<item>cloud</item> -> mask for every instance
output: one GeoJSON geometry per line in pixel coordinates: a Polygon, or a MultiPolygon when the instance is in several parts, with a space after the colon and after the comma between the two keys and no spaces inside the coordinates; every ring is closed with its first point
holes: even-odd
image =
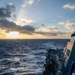
{"type": "Polygon", "coordinates": [[[54,19],[53,22],[57,22],[58,21],[54,19]]]}
{"type": "Polygon", "coordinates": [[[37,28],[35,31],[36,34],[39,34],[49,36],[57,36],[59,31],[59,30],[56,26],[52,26],[46,27],[42,26],[44,27],[37,28]]]}
{"type": "Polygon", "coordinates": [[[17,31],[21,33],[30,34],[34,33],[35,29],[35,28],[29,25],[26,25],[22,27],[17,25],[16,24],[5,19],[6,20],[0,20],[0,28],[7,31],[7,32],[12,31],[17,31]]]}
{"type": "Polygon", "coordinates": [[[24,26],[32,23],[36,21],[33,21],[33,20],[26,18],[23,18],[19,19],[15,22],[17,25],[24,26]]]}
{"type": "Polygon", "coordinates": [[[36,1],[34,0],[23,0],[23,4],[20,6],[24,8],[24,6],[25,8],[27,4],[31,5],[36,1]]]}
{"type": "Polygon", "coordinates": [[[47,36],[57,36],[57,33],[53,32],[36,32],[34,33],[39,34],[47,36]]]}
{"type": "Polygon", "coordinates": [[[55,26],[50,26],[47,28],[53,31],[58,31],[59,29],[55,26]]]}
{"type": "MultiPolygon", "coordinates": [[[[5,6],[7,7],[4,7],[0,8],[0,28],[4,30],[6,30],[6,32],[13,31],[17,31],[21,33],[30,34],[32,34],[35,30],[35,28],[30,25],[29,24],[35,21],[33,21],[33,20],[25,18],[23,18],[17,21],[17,22],[16,24],[14,20],[14,22],[11,22],[12,13],[15,11],[15,5],[14,7],[13,3],[9,3],[5,6]],[[20,26],[18,25],[17,24],[17,23],[20,24],[20,26]]],[[[13,15],[14,17],[14,14],[13,15]]]]}
{"type": "Polygon", "coordinates": [[[35,0],[26,0],[28,4],[32,5],[33,4],[35,0]]]}
{"type": "Polygon", "coordinates": [[[59,28],[55,26],[48,26],[50,27],[46,27],[40,28],[36,30],[35,31],[36,34],[38,34],[48,37],[50,37],[54,38],[52,37],[59,38],[57,37],[65,38],[63,37],[67,38],[65,37],[70,37],[71,32],[63,31],[59,30],[59,28]]]}
{"type": "Polygon", "coordinates": [[[40,0],[23,0],[23,4],[20,6],[23,8],[27,6],[27,4],[30,5],[32,5],[36,2],[40,2],[40,0]]]}
{"type": "Polygon", "coordinates": [[[66,23],[64,22],[60,22],[57,24],[63,25],[66,23]]]}
{"type": "Polygon", "coordinates": [[[26,6],[26,4],[21,5],[22,8],[25,8],[26,6]]]}
{"type": "Polygon", "coordinates": [[[44,27],[45,26],[41,27],[35,30],[38,31],[43,32],[47,32],[58,31],[59,30],[56,26],[52,26],[44,27]]]}
{"type": "Polygon", "coordinates": [[[20,28],[30,32],[34,32],[35,31],[34,27],[33,27],[29,25],[26,25],[20,28]]]}
{"type": "Polygon", "coordinates": [[[60,22],[57,24],[64,25],[66,26],[64,27],[70,30],[73,30],[72,27],[75,26],[75,23],[71,22],[67,20],[66,22],[60,22]]]}
{"type": "Polygon", "coordinates": [[[6,30],[6,34],[7,33],[11,31],[17,31],[24,34],[39,34],[47,36],[57,36],[61,34],[63,34],[63,33],[59,31],[59,30],[56,26],[52,26],[46,27],[35,28],[32,26],[31,25],[19,26],[14,23],[9,21],[5,19],[0,19],[0,27],[2,30],[6,30]]]}
{"type": "Polygon", "coordinates": [[[68,8],[72,10],[75,9],[75,4],[67,3],[69,4],[66,4],[62,7],[65,9],[67,9],[68,8]]]}
{"type": "Polygon", "coordinates": [[[15,6],[11,3],[9,3],[5,6],[7,7],[4,7],[0,8],[0,18],[7,18],[11,17],[12,12],[15,10],[15,6]]]}
{"type": "Polygon", "coordinates": [[[42,26],[45,26],[45,24],[42,24],[42,26]]]}
{"type": "Polygon", "coordinates": [[[39,31],[34,33],[39,34],[52,37],[55,36],[53,37],[58,36],[63,36],[64,38],[64,34],[66,37],[66,35],[71,33],[67,32],[63,32],[59,31],[55,32],[41,32],[39,31]]]}
{"type": "Polygon", "coordinates": [[[34,34],[38,34],[46,36],[51,36],[49,37],[53,36],[57,36],[66,35],[68,33],[64,32],[62,32],[58,30],[60,29],[55,26],[44,27],[36,28],[30,25],[20,26],[16,25],[16,24],[5,19],[0,19],[0,29],[7,31],[5,32],[7,33],[11,31],[17,31],[23,34],[31,34],[29,35],[34,34]]]}

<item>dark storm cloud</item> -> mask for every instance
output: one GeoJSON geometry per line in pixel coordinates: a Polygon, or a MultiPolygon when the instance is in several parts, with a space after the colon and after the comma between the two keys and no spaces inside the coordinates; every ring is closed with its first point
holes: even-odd
{"type": "MultiPolygon", "coordinates": [[[[60,30],[58,28],[54,26],[46,28],[49,30],[51,30],[51,32],[47,32],[41,31],[43,32],[39,31],[37,31],[35,30],[40,28],[39,27],[35,27],[34,29],[34,27],[29,25],[21,26],[16,25],[14,22],[9,22],[11,21],[7,20],[7,18],[11,18],[13,14],[14,18],[15,16],[13,13],[14,9],[15,11],[15,6],[11,3],[10,3],[5,6],[7,7],[4,7],[0,8],[0,28],[4,30],[6,30],[6,32],[13,31],[17,31],[21,33],[28,34],[39,34],[49,36],[58,36],[58,34],[65,34],[63,33],[59,32],[61,33],[57,32],[53,32],[56,31],[60,30]]],[[[42,27],[45,27],[47,25],[42,24],[42,27]]]]}
{"type": "Polygon", "coordinates": [[[54,32],[36,32],[36,34],[39,34],[49,36],[57,36],[58,34],[54,32]]]}
{"type": "Polygon", "coordinates": [[[4,30],[6,30],[6,32],[13,31],[17,31],[21,33],[28,34],[39,34],[47,36],[57,36],[63,34],[63,35],[68,33],[58,31],[54,31],[55,30],[56,29],[58,28],[54,27],[54,30],[52,29],[53,31],[52,30],[51,32],[37,31],[35,30],[37,29],[32,26],[28,25],[23,26],[19,26],[14,23],[9,21],[6,19],[0,19],[0,28],[4,30]]]}
{"type": "Polygon", "coordinates": [[[15,9],[15,6],[11,3],[10,3],[5,6],[7,7],[1,7],[0,10],[0,18],[7,18],[11,17],[12,13],[15,9]]]}
{"type": "Polygon", "coordinates": [[[16,24],[5,19],[1,20],[3,19],[0,19],[0,28],[6,30],[6,32],[13,31],[17,31],[21,33],[31,34],[35,31],[34,27],[30,26],[31,25],[26,25],[22,27],[17,25],[16,24]]]}
{"type": "Polygon", "coordinates": [[[32,26],[28,25],[26,25],[20,28],[27,30],[25,31],[29,31],[34,32],[35,30],[32,26]]]}
{"type": "Polygon", "coordinates": [[[6,32],[13,31],[17,31],[21,33],[32,34],[35,30],[32,26],[28,25],[22,26],[22,27],[15,24],[16,23],[11,22],[8,20],[7,19],[7,18],[11,18],[13,16],[14,17],[16,16],[12,13],[15,11],[15,7],[12,3],[8,3],[8,5],[7,3],[5,7],[1,7],[0,10],[0,28],[4,30],[6,30],[6,32]]]}
{"type": "Polygon", "coordinates": [[[70,34],[67,32],[63,32],[59,31],[55,32],[54,31],[52,32],[42,32],[38,31],[40,32],[36,32],[34,33],[39,34],[47,36],[58,36],[61,35],[59,36],[66,34],[70,34]]]}

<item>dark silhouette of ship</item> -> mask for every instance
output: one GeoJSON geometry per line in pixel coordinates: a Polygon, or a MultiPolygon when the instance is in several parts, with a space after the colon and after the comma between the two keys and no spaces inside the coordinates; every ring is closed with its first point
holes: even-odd
{"type": "Polygon", "coordinates": [[[44,66],[43,75],[75,75],[75,31],[71,36],[71,38],[62,52],[59,53],[57,50],[57,53],[56,51],[55,49],[56,54],[55,52],[55,54],[51,51],[55,51],[54,50],[50,49],[47,50],[47,53],[44,66]],[[53,58],[51,54],[55,55],[57,55],[56,59],[53,58]],[[59,67],[60,67],[60,68],[59,69],[59,67]]]}

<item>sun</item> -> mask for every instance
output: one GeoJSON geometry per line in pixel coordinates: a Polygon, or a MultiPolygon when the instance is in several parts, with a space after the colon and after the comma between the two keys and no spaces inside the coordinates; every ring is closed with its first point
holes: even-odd
{"type": "Polygon", "coordinates": [[[7,37],[14,39],[20,38],[19,37],[19,32],[15,31],[14,31],[7,33],[7,37]]]}

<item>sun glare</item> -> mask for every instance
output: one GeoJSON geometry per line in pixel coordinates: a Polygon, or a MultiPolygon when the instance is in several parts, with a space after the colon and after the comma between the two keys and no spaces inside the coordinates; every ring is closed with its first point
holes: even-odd
{"type": "Polygon", "coordinates": [[[14,31],[12,32],[7,33],[7,36],[10,38],[15,39],[19,38],[19,32],[14,31]]]}

